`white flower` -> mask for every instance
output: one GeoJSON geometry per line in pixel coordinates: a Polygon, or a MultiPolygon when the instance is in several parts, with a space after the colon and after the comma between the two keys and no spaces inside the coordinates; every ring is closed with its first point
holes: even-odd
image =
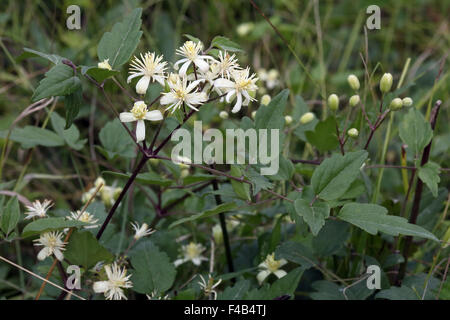
{"type": "Polygon", "coordinates": [[[30,219],[34,217],[37,217],[42,218],[47,216],[46,213],[47,212],[49,208],[53,206],[53,204],[51,200],[45,199],[43,203],[42,204],[39,200],[35,200],[30,206],[26,206],[27,210],[25,219],[30,219]]]}
{"type": "Polygon", "coordinates": [[[232,114],[240,111],[242,105],[246,106],[250,103],[248,102],[257,100],[250,96],[250,92],[256,91],[257,87],[255,83],[259,78],[255,78],[255,74],[249,75],[251,69],[247,68],[243,70],[236,70],[232,72],[233,81],[225,78],[222,78],[215,80],[214,84],[217,88],[222,89],[227,93],[226,100],[229,104],[236,97],[236,103],[232,110],[232,114]],[[245,100],[242,101],[244,96],[245,100]]]}
{"type": "Polygon", "coordinates": [[[179,73],[181,76],[185,76],[188,68],[192,62],[196,67],[198,67],[201,72],[205,73],[209,68],[209,64],[204,60],[215,60],[211,57],[206,55],[200,55],[203,48],[203,46],[201,42],[186,41],[183,46],[176,50],[177,54],[184,57],[176,62],[174,65],[175,69],[177,69],[179,64],[182,64],[181,69],[180,67],[179,73]]]}
{"type": "Polygon", "coordinates": [[[164,94],[160,101],[161,105],[170,105],[166,110],[172,109],[172,113],[176,110],[180,108],[185,104],[190,108],[197,111],[199,110],[194,105],[200,105],[207,101],[208,98],[206,92],[200,92],[194,91],[200,82],[204,81],[203,79],[192,81],[188,86],[187,77],[182,77],[184,78],[172,79],[176,82],[168,81],[169,88],[170,86],[170,91],[164,94]]]}
{"type": "Polygon", "coordinates": [[[100,281],[94,282],[93,288],[96,293],[104,293],[107,300],[116,300],[127,299],[124,293],[122,288],[132,288],[132,282],[128,280],[132,275],[126,275],[127,271],[126,268],[121,269],[115,261],[112,265],[108,265],[104,266],[108,280],[106,281],[100,281]]]}
{"type": "Polygon", "coordinates": [[[217,298],[217,293],[214,289],[221,283],[222,279],[219,279],[215,284],[214,282],[214,278],[211,277],[211,275],[208,275],[208,281],[206,281],[202,275],[200,275],[201,281],[198,282],[198,283],[204,292],[204,294],[208,296],[211,295],[212,295],[214,300],[218,299],[217,298]]]}
{"type": "Polygon", "coordinates": [[[183,258],[175,260],[174,262],[175,266],[178,266],[185,262],[190,261],[195,265],[198,266],[200,265],[202,261],[204,261],[208,260],[207,258],[201,255],[205,248],[202,244],[199,244],[192,242],[187,245],[182,245],[182,250],[183,258]]]}
{"type": "Polygon", "coordinates": [[[230,56],[231,55],[227,52],[219,51],[218,58],[219,56],[219,60],[218,62],[214,64],[216,71],[220,74],[222,78],[225,78],[230,79],[232,72],[243,69],[238,65],[237,61],[238,61],[234,54],[230,56]]]}
{"type": "Polygon", "coordinates": [[[66,249],[64,247],[66,243],[62,241],[63,233],[59,232],[47,232],[42,234],[41,234],[39,239],[32,240],[35,242],[34,246],[43,246],[43,247],[38,254],[37,258],[42,261],[49,256],[54,254],[57,259],[61,261],[65,258],[64,257],[62,251],[66,249]]]}
{"type": "Polygon", "coordinates": [[[275,69],[271,69],[267,74],[267,78],[265,79],[267,88],[270,89],[272,89],[278,85],[279,83],[278,76],[279,78],[279,72],[275,69]]]}
{"type": "Polygon", "coordinates": [[[141,60],[135,56],[130,66],[130,75],[127,79],[127,83],[130,83],[131,80],[136,77],[142,76],[142,78],[137,82],[136,87],[136,92],[139,94],[145,94],[151,80],[159,82],[162,85],[164,85],[164,78],[165,80],[164,72],[166,68],[167,62],[161,62],[164,56],[156,56],[155,53],[148,52],[143,56],[141,53],[141,60]]]}
{"type": "Polygon", "coordinates": [[[71,212],[71,216],[66,217],[70,220],[76,220],[90,224],[90,225],[84,227],[85,229],[89,229],[98,227],[99,226],[95,224],[99,221],[93,216],[93,215],[86,211],[82,213],[80,212],[82,211],[78,210],[75,212],[71,212]]]}
{"type": "Polygon", "coordinates": [[[170,300],[170,298],[168,294],[164,295],[164,296],[156,291],[155,289],[150,295],[148,294],[146,294],[146,296],[148,300],[170,300]]]}
{"type": "Polygon", "coordinates": [[[131,223],[132,227],[135,231],[134,239],[137,240],[138,240],[146,236],[150,235],[156,231],[150,228],[149,227],[146,223],[143,223],[139,228],[139,225],[136,221],[135,223],[131,223]]]}
{"type": "Polygon", "coordinates": [[[109,63],[109,59],[105,59],[104,61],[98,63],[98,68],[103,69],[112,70],[112,68],[110,64],[109,63]]]}
{"type": "Polygon", "coordinates": [[[145,125],[144,120],[157,121],[164,119],[161,112],[157,110],[148,111],[147,106],[144,101],[136,101],[134,105],[130,112],[122,112],[120,115],[120,120],[123,122],[128,122],[137,121],[136,134],[136,138],[137,142],[142,142],[145,138],[145,125]]]}
{"type": "Polygon", "coordinates": [[[274,274],[279,278],[280,278],[284,277],[287,273],[279,268],[283,266],[288,263],[285,259],[277,260],[275,260],[274,255],[274,253],[268,255],[267,256],[264,262],[262,262],[259,266],[262,270],[258,273],[257,278],[258,282],[261,284],[269,275],[273,273],[274,274]]]}

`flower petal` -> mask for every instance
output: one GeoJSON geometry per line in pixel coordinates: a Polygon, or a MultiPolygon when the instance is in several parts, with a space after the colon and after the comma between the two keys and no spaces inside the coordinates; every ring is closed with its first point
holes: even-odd
{"type": "Polygon", "coordinates": [[[103,293],[109,290],[109,282],[107,281],[96,281],[98,282],[94,282],[93,288],[94,292],[99,293],[103,293]]]}
{"type": "Polygon", "coordinates": [[[264,271],[260,271],[257,275],[257,279],[260,285],[270,274],[270,271],[266,270],[262,270],[264,271]]]}
{"type": "Polygon", "coordinates": [[[139,94],[146,94],[150,81],[151,78],[148,76],[144,76],[137,82],[136,87],[136,92],[139,94]]]}
{"type": "Polygon", "coordinates": [[[191,63],[191,61],[189,60],[183,64],[179,71],[179,75],[181,76],[185,76],[188,68],[189,68],[189,67],[191,63]]]}
{"type": "Polygon", "coordinates": [[[136,134],[136,140],[137,142],[141,142],[141,141],[145,140],[145,124],[143,120],[139,120],[137,121],[136,134]]]}
{"type": "Polygon", "coordinates": [[[162,98],[160,100],[160,104],[165,105],[173,103],[177,101],[176,97],[175,96],[173,93],[169,92],[169,93],[164,94],[162,98]]]}
{"type": "Polygon", "coordinates": [[[136,119],[132,113],[128,112],[121,112],[119,116],[121,122],[129,122],[136,121],[136,119]]]}
{"type": "Polygon", "coordinates": [[[231,81],[227,79],[223,78],[219,78],[214,81],[214,86],[220,88],[234,88],[234,83],[231,81]]]}
{"type": "Polygon", "coordinates": [[[275,275],[279,278],[280,278],[284,277],[287,273],[286,271],[282,270],[278,270],[274,272],[275,275]]]}
{"type": "Polygon", "coordinates": [[[147,120],[154,121],[158,121],[163,119],[163,117],[162,113],[158,110],[153,110],[146,113],[145,118],[147,120]]]}
{"type": "Polygon", "coordinates": [[[130,83],[133,78],[138,77],[144,75],[144,73],[142,72],[136,72],[138,73],[134,73],[127,78],[127,83],[130,83]]]}
{"type": "Polygon", "coordinates": [[[208,71],[209,67],[209,64],[202,59],[200,58],[198,58],[194,60],[194,64],[198,67],[200,71],[204,73],[204,72],[208,71]]]}
{"type": "Polygon", "coordinates": [[[240,111],[242,104],[242,96],[240,92],[238,92],[237,95],[237,99],[236,103],[233,108],[232,111],[232,113],[236,113],[240,111]]]}

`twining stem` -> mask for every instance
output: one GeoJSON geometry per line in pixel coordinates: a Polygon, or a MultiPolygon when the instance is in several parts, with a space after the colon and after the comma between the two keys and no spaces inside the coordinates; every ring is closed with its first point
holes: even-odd
{"type": "MultiPolygon", "coordinates": [[[[416,224],[417,219],[419,212],[421,199],[423,188],[423,183],[421,179],[417,179],[416,188],[413,201],[413,204],[410,217],[409,218],[409,223],[416,224]]],[[[404,261],[400,268],[396,282],[400,284],[405,274],[409,256],[410,252],[410,248],[412,241],[412,236],[407,236],[405,239],[405,243],[402,254],[405,260],[404,261]]],[[[437,119],[442,101],[438,100],[435,105],[431,113],[430,121],[432,130],[434,130],[436,125],[437,119]]],[[[428,161],[432,143],[432,139],[424,150],[422,155],[421,162],[421,166],[425,165],[428,161]]]]}
{"type": "Polygon", "coordinates": [[[142,158],[135,169],[122,190],[117,199],[114,203],[109,212],[108,215],[103,223],[96,236],[97,239],[101,239],[100,238],[105,230],[116,210],[130,187],[133,183],[138,174],[145,164],[150,158],[145,154],[143,154],[142,158]]]}
{"type": "MultiPolygon", "coordinates": [[[[228,267],[230,273],[234,272],[234,268],[230,245],[229,241],[229,237],[226,224],[225,216],[223,212],[219,213],[219,218],[222,232],[223,236],[223,240],[225,248],[226,256],[228,267]]],[[[217,193],[218,191],[218,185],[216,180],[212,180],[213,190],[216,192],[214,196],[215,197],[216,205],[220,205],[223,203],[221,198],[219,194],[217,193]]]]}

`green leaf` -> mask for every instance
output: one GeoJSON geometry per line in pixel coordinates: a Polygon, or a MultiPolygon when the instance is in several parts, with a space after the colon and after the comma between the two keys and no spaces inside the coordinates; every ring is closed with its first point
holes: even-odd
{"type": "Polygon", "coordinates": [[[440,174],[440,166],[437,164],[432,162],[428,162],[423,166],[419,168],[418,173],[418,177],[425,183],[432,193],[434,197],[437,197],[438,193],[438,184],[440,181],[439,172],[440,174]]]}
{"type": "Polygon", "coordinates": [[[309,226],[314,236],[316,236],[325,223],[325,219],[329,218],[330,209],[329,204],[322,202],[315,202],[311,207],[307,200],[301,199],[297,199],[294,204],[295,210],[298,215],[300,215],[309,226]]]}
{"type": "Polygon", "coordinates": [[[227,287],[223,292],[218,295],[218,300],[242,300],[244,296],[250,288],[250,281],[248,280],[241,280],[236,283],[232,286],[227,287]]]}
{"type": "Polygon", "coordinates": [[[120,72],[116,70],[112,70],[95,67],[94,66],[90,67],[86,66],[82,66],[81,69],[82,74],[85,75],[87,74],[99,83],[101,83],[105,80],[116,75],[120,74],[120,72]]]}
{"type": "Polygon", "coordinates": [[[54,96],[63,96],[68,95],[80,89],[81,83],[80,79],[76,76],[74,76],[74,72],[72,68],[64,64],[57,64],[46,73],[44,78],[41,80],[32,97],[32,102],[34,102],[46,98],[54,96]]]}
{"type": "MultiPolygon", "coordinates": [[[[165,179],[158,174],[153,172],[145,172],[147,173],[138,174],[136,178],[136,181],[142,184],[159,185],[164,187],[169,186],[174,182],[171,180],[165,179]]],[[[115,176],[116,177],[124,179],[128,179],[131,177],[131,173],[126,174],[109,171],[103,171],[102,174],[115,176]]]]}
{"type": "MultiPolygon", "coordinates": [[[[250,193],[250,185],[246,183],[237,181],[232,179],[230,179],[231,184],[234,191],[239,198],[250,201],[251,200],[250,193]]],[[[236,165],[231,165],[230,175],[234,177],[240,178],[243,176],[242,173],[241,169],[236,165]]]]}
{"type": "Polygon", "coordinates": [[[41,52],[28,48],[24,48],[24,52],[15,60],[18,62],[22,61],[24,59],[38,57],[40,57],[48,60],[55,64],[57,64],[61,63],[64,58],[58,55],[54,54],[48,54],[41,52]]]}
{"type": "Polygon", "coordinates": [[[259,174],[256,170],[251,167],[249,167],[249,169],[245,171],[245,175],[246,177],[252,184],[253,195],[255,195],[261,190],[266,190],[271,189],[273,185],[266,177],[259,174]]]}
{"type": "Polygon", "coordinates": [[[131,254],[131,263],[134,269],[131,280],[133,283],[133,290],[137,292],[150,294],[154,291],[161,292],[167,291],[172,285],[175,279],[176,270],[166,253],[160,251],[149,239],[141,242],[131,254]]]}
{"type": "Polygon", "coordinates": [[[217,214],[230,211],[235,209],[237,205],[233,202],[229,202],[231,203],[226,203],[219,205],[212,209],[207,210],[203,212],[184,218],[179,219],[171,224],[168,229],[170,229],[174,227],[183,223],[195,221],[196,220],[205,218],[217,215],[217,214]]]}
{"type": "Polygon", "coordinates": [[[6,205],[2,210],[0,217],[0,226],[2,230],[6,236],[12,231],[14,230],[18,223],[20,219],[20,210],[18,201],[17,197],[13,197],[8,201],[6,205]]]}
{"type": "Polygon", "coordinates": [[[279,168],[278,172],[274,175],[269,175],[268,177],[273,181],[283,181],[290,180],[292,177],[294,173],[294,166],[290,160],[286,159],[283,155],[279,155],[279,168]]]}
{"type": "Polygon", "coordinates": [[[82,149],[84,145],[87,141],[87,139],[79,140],[80,134],[78,128],[73,124],[69,129],[65,129],[66,123],[64,119],[57,113],[53,112],[51,115],[51,122],[53,127],[59,136],[63,138],[67,145],[73,149],[78,150],[82,149]]]}
{"type": "Polygon", "coordinates": [[[350,224],[340,221],[331,220],[327,220],[324,226],[320,231],[317,236],[312,241],[312,246],[316,255],[323,257],[330,256],[337,253],[344,245],[350,235],[350,224]]]}
{"type": "Polygon", "coordinates": [[[401,217],[387,215],[388,210],[381,206],[374,204],[349,203],[344,206],[339,213],[338,217],[343,220],[348,222],[364,230],[370,234],[375,235],[379,231],[393,236],[397,236],[400,234],[420,237],[437,241],[438,240],[433,234],[421,227],[413,224],[408,223],[406,219],[401,217]]]}
{"type": "Polygon", "coordinates": [[[66,113],[65,111],[66,124],[64,129],[69,129],[71,126],[74,120],[78,114],[82,103],[82,87],[80,86],[78,90],[71,94],[66,96],[65,99],[64,104],[65,102],[65,107],[66,113]]]}
{"type": "Polygon", "coordinates": [[[433,134],[430,123],[426,121],[423,115],[415,108],[411,108],[408,113],[404,116],[399,129],[399,134],[404,144],[408,145],[407,150],[411,150],[414,156],[418,155],[427,144],[431,141],[433,134]]]}
{"type": "Polygon", "coordinates": [[[112,261],[114,257],[107,249],[100,245],[98,241],[90,231],[84,231],[80,232],[78,231],[73,233],[67,246],[64,255],[67,260],[72,264],[80,265],[86,269],[93,267],[97,262],[103,261],[107,263],[112,261]]]}
{"type": "Polygon", "coordinates": [[[405,286],[397,287],[392,286],[392,287],[388,289],[382,290],[376,294],[376,299],[401,300],[419,300],[419,298],[415,292],[410,288],[405,286]]]}
{"type": "Polygon", "coordinates": [[[346,153],[345,156],[339,154],[335,154],[331,157],[323,161],[315,171],[311,179],[312,186],[316,194],[322,199],[329,201],[337,199],[343,195],[357,177],[360,171],[361,166],[367,158],[369,154],[364,150],[346,153]]]}
{"type": "Polygon", "coordinates": [[[280,245],[275,252],[276,256],[274,257],[278,260],[282,258],[301,265],[307,268],[314,266],[317,262],[310,248],[309,248],[302,244],[298,242],[292,241],[287,241],[280,245]]]}
{"type": "Polygon", "coordinates": [[[278,129],[280,130],[284,128],[285,120],[283,115],[286,105],[287,99],[289,95],[289,90],[285,89],[273,98],[270,103],[266,106],[262,105],[258,108],[255,118],[255,129],[268,129],[270,133],[270,129],[278,129]]]}
{"type": "Polygon", "coordinates": [[[88,223],[76,220],[67,220],[62,217],[53,217],[49,218],[44,218],[36,220],[26,225],[22,233],[22,237],[24,238],[45,232],[66,229],[64,228],[80,227],[88,225],[88,223]]]}
{"type": "Polygon", "coordinates": [[[102,145],[105,151],[106,155],[109,159],[113,159],[117,156],[128,158],[134,158],[135,156],[134,144],[132,138],[128,134],[121,124],[119,119],[115,119],[109,122],[100,130],[99,134],[99,138],[102,145]]]}
{"type": "MultiPolygon", "coordinates": [[[[40,145],[40,146],[51,147],[64,146],[64,139],[52,131],[45,129],[37,127],[31,126],[26,126],[23,128],[15,128],[12,132],[9,139],[13,141],[21,143],[23,148],[31,148],[40,145]]],[[[5,138],[7,135],[7,131],[0,131],[0,138],[5,138]]]]}
{"type": "Polygon", "coordinates": [[[317,148],[320,152],[324,152],[328,151],[333,150],[338,147],[339,143],[336,134],[336,121],[334,117],[330,117],[316,124],[314,131],[308,131],[304,132],[305,135],[308,142],[317,148]]]}
{"type": "Polygon", "coordinates": [[[137,8],[121,22],[116,23],[110,32],[106,32],[100,40],[97,51],[100,62],[107,59],[113,69],[117,69],[128,61],[135,50],[141,37],[142,33],[140,29],[142,23],[141,18],[142,10],[141,8],[137,8]]]}
{"type": "Polygon", "coordinates": [[[217,36],[211,41],[211,46],[214,47],[231,52],[243,52],[243,51],[238,44],[223,36],[217,36]]]}
{"type": "Polygon", "coordinates": [[[305,269],[304,267],[298,267],[291,271],[285,276],[277,280],[272,284],[271,289],[271,293],[274,297],[278,297],[284,295],[289,295],[292,299],[295,295],[295,292],[305,269]]]}

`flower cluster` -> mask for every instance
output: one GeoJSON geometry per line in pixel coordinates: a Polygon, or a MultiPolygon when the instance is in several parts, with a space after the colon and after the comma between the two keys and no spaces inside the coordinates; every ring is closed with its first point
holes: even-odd
{"type": "MultiPolygon", "coordinates": [[[[200,106],[208,102],[212,93],[229,103],[235,101],[232,110],[233,114],[239,112],[243,106],[247,106],[252,101],[257,101],[254,97],[257,87],[256,83],[258,79],[255,74],[251,72],[249,67],[243,68],[239,65],[235,54],[231,54],[226,51],[219,51],[214,57],[207,52],[201,42],[190,41],[185,42],[175,53],[181,58],[174,63],[174,72],[168,72],[168,63],[163,60],[164,56],[149,52],[134,58],[130,66],[130,75],[127,80],[128,84],[135,78],[139,78],[135,87],[136,92],[141,95],[145,95],[151,82],[156,82],[162,85],[164,89],[160,96],[159,104],[165,107],[165,111],[172,113],[181,109],[185,112],[187,108],[197,111],[200,106]]],[[[130,112],[122,112],[119,119],[123,122],[136,122],[136,142],[145,141],[145,125],[144,120],[159,121],[163,119],[163,113],[157,108],[149,110],[153,105],[148,106],[143,100],[135,102],[130,112]]]]}

